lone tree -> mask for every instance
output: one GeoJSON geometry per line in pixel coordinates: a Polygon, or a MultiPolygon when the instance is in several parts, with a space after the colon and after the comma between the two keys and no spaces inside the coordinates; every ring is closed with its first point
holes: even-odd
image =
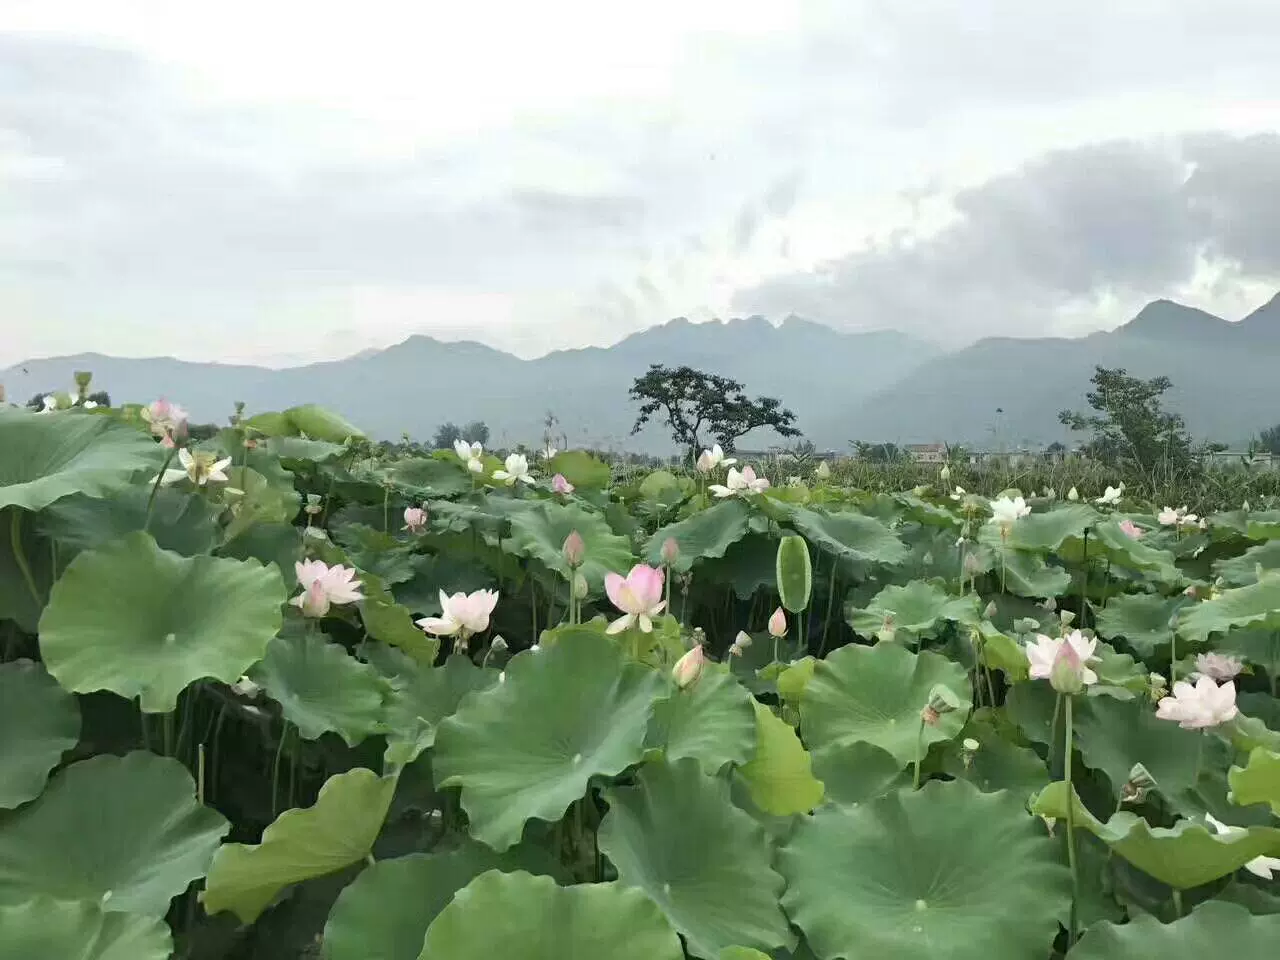
{"type": "Polygon", "coordinates": [[[1280,424],[1269,427],[1262,431],[1258,438],[1258,443],[1261,450],[1274,455],[1280,453],[1280,424]]]}
{"type": "Polygon", "coordinates": [[[635,380],[629,392],[632,399],[640,403],[640,412],[630,433],[636,434],[656,415],[662,416],[676,443],[685,448],[690,461],[697,458],[705,436],[712,438],[727,451],[733,450],[737,439],[755,428],[769,427],[785,438],[800,436],[801,432],[794,426],[795,415],[772,397],[748,398],[742,384],[732,379],[682,366],[674,369],[655,363],[645,374],[635,380]]]}
{"type": "Polygon", "coordinates": [[[1168,471],[1183,470],[1193,465],[1193,446],[1182,415],[1163,410],[1161,397],[1173,386],[1168,377],[1161,376],[1146,380],[1131,376],[1122,368],[1109,369],[1098,366],[1091,381],[1095,389],[1085,396],[1095,414],[1087,415],[1071,411],[1061,411],[1059,421],[1073,430],[1089,431],[1094,435],[1085,448],[1087,454],[1103,463],[1133,469],[1154,481],[1158,468],[1168,471]]]}

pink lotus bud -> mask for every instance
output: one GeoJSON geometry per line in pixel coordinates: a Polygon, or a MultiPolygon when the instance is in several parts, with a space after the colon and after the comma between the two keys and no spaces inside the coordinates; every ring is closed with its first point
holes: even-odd
{"type": "Polygon", "coordinates": [[[552,487],[553,491],[559,494],[569,494],[573,492],[575,488],[561,473],[556,473],[552,480],[552,487]]]}
{"type": "Polygon", "coordinates": [[[573,530],[564,541],[562,551],[565,561],[570,567],[575,569],[581,566],[585,558],[586,545],[581,535],[577,530],[573,530]]]}
{"type": "Polygon", "coordinates": [[[1126,519],[1119,523],[1120,528],[1130,539],[1138,539],[1143,536],[1143,532],[1132,520],[1126,519]]]}
{"type": "Polygon", "coordinates": [[[770,634],[776,638],[782,638],[786,636],[787,630],[787,621],[783,609],[779,606],[769,618],[767,627],[770,634]]]}
{"type": "Polygon", "coordinates": [[[426,528],[428,517],[426,510],[420,507],[410,507],[405,509],[404,513],[405,529],[415,534],[420,533],[426,528]]]}
{"type": "Polygon", "coordinates": [[[1051,668],[1049,678],[1051,686],[1060,693],[1071,695],[1079,693],[1084,688],[1084,663],[1072,642],[1062,642],[1059,646],[1051,668]]]}
{"type": "Polygon", "coordinates": [[[694,647],[678,660],[672,670],[672,677],[678,687],[683,690],[689,687],[698,680],[705,666],[706,660],[701,643],[700,644],[694,647]]]}
{"type": "Polygon", "coordinates": [[[674,565],[678,559],[679,555],[679,546],[677,541],[673,537],[668,537],[663,543],[661,549],[661,561],[669,567],[674,565]]]}

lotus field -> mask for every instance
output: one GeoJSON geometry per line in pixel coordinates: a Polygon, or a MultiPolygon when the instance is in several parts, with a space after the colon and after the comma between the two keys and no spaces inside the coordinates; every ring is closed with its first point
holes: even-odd
{"type": "Polygon", "coordinates": [[[1176,504],[1135,502],[1118,486],[1057,499],[967,495],[948,476],[906,493],[874,495],[833,485],[827,476],[782,486],[714,448],[690,478],[659,471],[617,486],[607,465],[578,450],[495,457],[477,444],[389,460],[337,415],[309,406],[244,418],[196,443],[176,403],[91,409],[64,400],[39,413],[0,407],[0,960],[324,957],[328,960],[759,960],[763,958],[971,960],[1271,957],[1280,941],[1280,512],[1238,510],[1198,519],[1176,504]]]}

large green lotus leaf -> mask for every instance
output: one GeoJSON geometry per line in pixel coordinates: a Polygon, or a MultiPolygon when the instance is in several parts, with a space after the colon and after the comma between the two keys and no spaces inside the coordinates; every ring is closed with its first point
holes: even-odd
{"type": "Polygon", "coordinates": [[[504,682],[463,701],[457,712],[438,727],[433,763],[439,786],[461,786],[461,802],[469,817],[472,835],[499,851],[516,844],[528,819],[558,821],[572,803],[585,794],[591,776],[613,776],[642,759],[644,738],[656,700],[667,693],[667,682],[655,671],[635,663],[625,663],[619,647],[588,635],[568,634],[549,648],[521,652],[507,664],[504,682]]]}
{"type": "MultiPolygon", "coordinates": [[[[288,462],[289,469],[293,469],[295,464],[320,464],[334,460],[344,452],[345,448],[342,444],[318,440],[310,440],[300,437],[277,436],[269,438],[261,452],[284,462],[288,462]]],[[[228,431],[234,437],[238,436],[235,431],[228,431]]]]}
{"type": "MultiPolygon", "coordinates": [[[[1182,818],[1171,828],[1151,827],[1145,819],[1127,811],[1116,812],[1105,824],[1093,816],[1076,795],[1074,799],[1076,827],[1089,831],[1111,847],[1117,854],[1155,879],[1178,889],[1189,889],[1225,877],[1256,857],[1280,855],[1280,828],[1253,826],[1222,835],[1198,822],[1182,818]]],[[[1049,785],[1034,801],[1034,812],[1063,820],[1067,812],[1067,790],[1064,782],[1058,781],[1049,785]]]]}
{"type": "Polygon", "coordinates": [[[590,512],[577,505],[547,501],[530,510],[511,516],[511,539],[504,542],[504,548],[521,556],[532,557],[566,578],[571,572],[563,556],[563,543],[575,530],[585,542],[585,560],[579,569],[593,592],[601,592],[606,573],[628,571],[634,562],[629,540],[615,534],[600,514],[590,512]]]}
{"type": "Polygon", "coordinates": [[[609,465],[581,450],[562,451],[545,464],[545,473],[549,476],[560,473],[573,485],[581,490],[601,490],[609,485],[612,475],[609,465]]]}
{"type": "Polygon", "coordinates": [[[271,640],[263,660],[252,668],[250,675],[281,708],[285,720],[294,725],[303,739],[315,740],[327,732],[337,733],[350,747],[381,731],[385,705],[391,694],[390,684],[371,666],[354,658],[341,646],[328,642],[318,630],[308,629],[305,633],[292,630],[271,640]]]}
{"type": "Polygon", "coordinates": [[[265,412],[245,420],[245,426],[266,436],[303,436],[310,439],[340,444],[352,437],[360,438],[365,435],[339,415],[315,404],[308,404],[290,408],[280,412],[265,412]]]}
{"type": "Polygon", "coordinates": [[[894,627],[902,639],[927,639],[935,637],[945,629],[946,623],[976,624],[980,618],[976,593],[963,597],[955,597],[948,594],[941,582],[915,580],[903,586],[891,585],[880,591],[866,608],[849,610],[848,622],[855,631],[865,636],[874,636],[883,625],[887,617],[892,617],[894,627]]]}
{"type": "Polygon", "coordinates": [[[747,761],[755,750],[756,724],[752,695],[723,667],[713,668],[709,665],[694,685],[656,704],[647,737],[647,746],[662,749],[667,759],[672,762],[685,758],[694,758],[710,772],[718,771],[727,763],[741,764],[747,761]]]}
{"type": "Polygon", "coordinates": [[[1280,816],[1280,753],[1258,747],[1251,752],[1245,767],[1235,767],[1228,773],[1233,802],[1243,806],[1264,803],[1269,805],[1276,816],[1280,816]]]}
{"type": "Polygon", "coordinates": [[[675,572],[687,572],[699,558],[723,558],[729,548],[747,535],[750,529],[751,509],[741,498],[733,497],[714,504],[683,519],[659,529],[650,539],[646,548],[646,560],[655,565],[661,563],[662,546],[669,539],[674,539],[680,548],[674,568],[675,572]]]}
{"type": "Polygon", "coordinates": [[[1239,555],[1220,559],[1213,563],[1213,572],[1231,586],[1246,586],[1258,582],[1259,567],[1264,574],[1280,568],[1280,540],[1272,540],[1251,547],[1239,555]]]}
{"type": "Polygon", "coordinates": [[[439,723],[455,713],[463,698],[471,692],[487,689],[498,681],[499,670],[477,667],[469,657],[455,654],[448,657],[441,667],[405,662],[408,668],[393,681],[393,689],[386,713],[388,736],[387,760],[398,765],[408,763],[434,744],[439,723]]]}
{"type": "Polygon", "coordinates": [[[0,451],[5,452],[0,462],[0,509],[12,505],[36,512],[63,498],[77,493],[103,498],[128,485],[136,471],[156,470],[161,459],[156,442],[133,427],[103,417],[70,415],[18,415],[0,416],[0,451]]]}
{"type": "Polygon", "coordinates": [[[41,649],[47,668],[65,689],[82,694],[105,689],[128,698],[138,697],[145,712],[174,711],[179,693],[192,681],[209,676],[232,684],[262,655],[281,626],[284,591],[279,572],[254,562],[207,556],[188,558],[160,549],[149,535],[139,531],[76,557],[55,585],[39,626],[41,649]]]}
{"type": "Polygon", "coordinates": [[[442,590],[448,595],[458,592],[470,593],[476,590],[496,586],[494,575],[479,561],[461,558],[449,553],[413,557],[414,575],[411,580],[390,586],[395,601],[419,616],[436,616],[442,613],[438,597],[442,590]]]}
{"type": "Polygon", "coordinates": [[[63,498],[41,513],[39,523],[42,532],[74,550],[94,549],[127,534],[147,529],[162,548],[188,556],[208,552],[214,544],[217,534],[216,522],[218,509],[206,499],[172,487],[161,488],[156,493],[150,525],[147,521],[148,502],[152,493],[150,486],[131,486],[105,499],[78,495],[63,498]]]}
{"type": "MultiPolygon", "coordinates": [[[[1098,524],[1093,530],[1088,543],[1088,555],[1090,559],[1105,559],[1115,566],[1143,572],[1148,580],[1174,585],[1184,582],[1185,578],[1175,565],[1174,555],[1170,552],[1150,545],[1145,538],[1131,538],[1121,529],[1117,521],[1111,520],[1098,524]]],[[[1085,548],[1083,538],[1071,538],[1058,553],[1071,564],[1083,562],[1085,548]]]]}
{"type": "Polygon", "coordinates": [[[825,799],[832,803],[848,805],[863,803],[911,783],[911,777],[892,754],[869,743],[858,742],[849,744],[834,744],[813,753],[813,772],[823,783],[825,799]]]}
{"type": "Polygon", "coordinates": [[[722,950],[718,956],[718,960],[770,960],[769,955],[749,947],[733,946],[722,950]]]}
{"type": "Polygon", "coordinates": [[[1205,641],[1214,633],[1225,633],[1234,628],[1253,626],[1270,630],[1280,629],[1280,575],[1266,577],[1252,585],[1223,591],[1213,598],[1183,610],[1179,622],[1178,635],[1197,641],[1205,641]]]}
{"type": "Polygon", "coordinates": [[[168,960],[173,953],[172,935],[162,919],[116,912],[107,913],[93,903],[61,901],[42,896],[14,905],[0,906],[0,960],[168,960]]]}
{"type": "Polygon", "coordinates": [[[571,957],[595,960],[683,960],[684,954],[679,938],[654,903],[639,890],[612,883],[562,887],[549,877],[537,877],[521,872],[507,874],[493,869],[477,877],[444,908],[428,929],[418,960],[492,960],[506,958],[525,960],[566,960],[571,957]]]}
{"type": "Polygon", "coordinates": [[[470,491],[473,486],[472,477],[451,453],[448,460],[425,457],[412,457],[392,462],[385,472],[385,478],[404,494],[416,500],[423,500],[455,496],[470,491]]]}
{"type": "Polygon", "coordinates": [[[0,809],[16,807],[38,796],[43,789],[49,773],[60,761],[65,752],[75,746],[79,738],[81,719],[75,698],[61,689],[40,664],[26,659],[0,665],[0,809]]]}
{"type": "Polygon", "coordinates": [[[840,559],[867,563],[896,564],[906,559],[909,551],[893,531],[876,519],[851,511],[828,513],[797,506],[789,509],[788,517],[795,529],[806,537],[815,548],[840,559]]]}
{"type": "Polygon", "coordinates": [[[1047,956],[1069,899],[1070,882],[1055,845],[1038,821],[1026,814],[1023,800],[1010,792],[982,793],[970,783],[931,781],[918,791],[903,790],[856,807],[827,807],[800,823],[780,855],[779,868],[789,883],[782,905],[820,958],[882,957],[897,960],[959,960],[1047,956]]]}
{"type": "MultiPolygon", "coordinates": [[[[930,650],[914,654],[898,643],[881,643],[874,646],[850,644],[835,651],[817,664],[813,678],[807,685],[800,703],[801,729],[807,744],[816,751],[835,744],[866,742],[887,750],[904,766],[916,759],[921,731],[921,710],[928,704],[933,687],[943,685],[963,704],[971,702],[972,692],[967,673],[961,666],[930,650]]],[[[964,726],[968,710],[961,709],[941,714],[936,724],[923,727],[923,746],[954,738],[964,726]]]]}
{"type": "MultiPolygon", "coordinates": [[[[359,605],[362,621],[369,637],[399,648],[416,661],[429,665],[435,662],[439,650],[440,640],[423,632],[416,624],[409,608],[398,603],[380,577],[371,573],[364,573],[360,576],[364,596],[359,605]]],[[[433,616],[440,613],[437,597],[433,616]]]]}
{"type": "Polygon", "coordinates": [[[1137,914],[1126,924],[1101,923],[1089,928],[1067,955],[1071,960],[1203,960],[1207,957],[1226,956],[1236,960],[1272,960],[1280,933],[1280,916],[1253,916],[1241,905],[1211,900],[1197,905],[1190,914],[1168,925],[1149,914],[1137,914]]]}
{"type": "Polygon", "coordinates": [[[417,960],[429,924],[458,892],[480,874],[492,869],[510,872],[523,869],[533,873],[542,873],[526,850],[518,848],[501,855],[482,845],[469,842],[458,848],[379,861],[365,869],[337,898],[325,927],[321,957],[325,960],[417,960]]]}
{"type": "Polygon", "coordinates": [[[1272,630],[1253,628],[1246,628],[1231,631],[1217,643],[1217,648],[1223,652],[1236,654],[1248,662],[1262,668],[1272,677],[1280,675],[1280,632],[1272,630]]]}
{"type": "Polygon", "coordinates": [[[1040,554],[1028,551],[1006,550],[997,552],[992,577],[999,577],[1007,592],[1023,597],[1056,597],[1062,595],[1069,588],[1072,578],[1068,571],[1047,563],[1040,554]]]}
{"type": "Polygon", "coordinates": [[[38,800],[18,810],[0,825],[0,903],[14,903],[42,893],[63,900],[85,900],[101,904],[104,910],[163,916],[174,896],[184,891],[192,880],[203,877],[229,824],[219,813],[197,803],[195,783],[180,762],[144,752],[134,752],[122,757],[105,755],[78,762],[58,773],[38,800]]]}
{"type": "Polygon", "coordinates": [[[684,937],[690,954],[712,960],[727,946],[745,945],[767,950],[794,944],[789,925],[778,904],[785,881],[771,867],[772,851],[764,832],[749,815],[731,804],[728,781],[704,774],[696,760],[684,759],[673,764],[651,763],[642,767],[633,786],[611,788],[604,793],[610,809],[599,826],[598,845],[617,869],[619,882],[643,890],[684,937]]]}
{"type": "Polygon", "coordinates": [[[776,592],[776,557],[778,540],[767,535],[750,533],[729,547],[723,557],[704,560],[699,569],[699,580],[726,584],[732,588],[738,599],[746,601],[754,598],[759,590],[763,589],[771,593],[776,592]]]}
{"type": "Polygon", "coordinates": [[[391,534],[362,523],[349,522],[335,526],[334,537],[347,553],[346,562],[353,564],[361,570],[375,575],[386,585],[405,582],[413,578],[415,571],[410,545],[403,543],[391,534]]]}
{"type": "Polygon", "coordinates": [[[367,857],[385,820],[398,781],[395,776],[380,777],[366,768],[355,768],[328,778],[311,808],[286,810],[264,831],[260,845],[229,843],[220,848],[210,869],[201,900],[210,915],[229,909],[244,923],[252,923],[285,887],[340,870],[367,857]]]}
{"type": "Polygon", "coordinates": [[[57,578],[57,573],[54,569],[54,544],[38,534],[31,517],[24,511],[15,506],[0,510],[0,620],[11,619],[24,631],[34,634],[50,588],[57,578]],[[14,550],[14,522],[18,524],[17,536],[20,547],[35,584],[38,597],[34,596],[14,550]]]}
{"type": "Polygon", "coordinates": [[[1034,750],[1012,741],[997,724],[989,708],[984,708],[973,716],[961,734],[962,738],[975,740],[980,746],[968,757],[959,738],[947,745],[943,761],[943,771],[956,779],[969,781],[984,792],[1008,790],[1024,800],[1039,793],[1050,780],[1045,764],[1034,750]]]}
{"type": "Polygon", "coordinates": [[[1067,504],[1043,513],[1034,513],[1020,519],[1011,526],[1006,539],[1002,539],[999,523],[987,523],[982,526],[979,535],[980,541],[995,548],[1006,546],[1015,551],[1026,551],[1042,555],[1057,552],[1069,538],[1080,538],[1085,530],[1094,524],[1100,516],[1096,510],[1083,504],[1067,504]]]}
{"type": "Polygon", "coordinates": [[[1144,658],[1152,658],[1160,648],[1167,648],[1174,638],[1170,622],[1191,601],[1182,595],[1168,599],[1155,593],[1114,596],[1097,615],[1097,630],[1100,636],[1111,639],[1123,638],[1134,651],[1144,658]]]}
{"type": "Polygon", "coordinates": [[[243,493],[232,502],[231,519],[223,534],[226,541],[233,541],[257,525],[290,523],[297,514],[300,504],[300,497],[293,488],[292,476],[281,469],[276,463],[279,479],[275,481],[257,470],[243,466],[230,467],[227,472],[229,486],[243,493]]]}
{"type": "Polygon", "coordinates": [[[782,817],[808,812],[822,803],[824,792],[822,783],[813,776],[811,759],[792,727],[775,715],[768,707],[753,699],[756,722],[756,749],[750,760],[740,768],[739,773],[747,788],[751,801],[764,813],[782,817]]]}
{"type": "Polygon", "coordinates": [[[230,542],[223,545],[217,551],[220,556],[241,560],[256,560],[267,566],[274,566],[280,573],[286,592],[291,593],[297,589],[296,563],[303,558],[303,545],[302,530],[289,524],[279,523],[263,523],[254,525],[230,542]]]}

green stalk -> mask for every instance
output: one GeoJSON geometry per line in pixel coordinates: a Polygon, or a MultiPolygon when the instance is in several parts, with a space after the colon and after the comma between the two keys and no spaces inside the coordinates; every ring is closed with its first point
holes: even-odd
{"type": "Polygon", "coordinates": [[[1171,633],[1170,673],[1170,686],[1177,681],[1176,667],[1177,669],[1176,646],[1176,630],[1171,633]]]}
{"type": "Polygon", "coordinates": [[[1050,754],[1049,758],[1050,766],[1050,774],[1052,778],[1057,779],[1059,766],[1054,755],[1058,742],[1056,731],[1062,707],[1063,696],[1059,694],[1055,702],[1055,706],[1051,722],[1050,741],[1050,754]]]}
{"type": "Polygon", "coordinates": [[[831,565],[828,588],[828,601],[823,623],[823,627],[818,656],[820,660],[825,654],[831,617],[833,611],[835,594],[837,563],[833,557],[831,565]]]}
{"type": "Polygon", "coordinates": [[[272,817],[273,821],[278,814],[278,791],[281,762],[283,750],[289,727],[289,723],[285,719],[274,757],[272,772],[271,801],[272,817]]]}
{"type": "Polygon", "coordinates": [[[1184,917],[1184,912],[1182,898],[1182,891],[1177,888],[1172,888],[1172,899],[1174,910],[1174,920],[1184,917]]]}
{"type": "Polygon", "coordinates": [[[918,790],[921,785],[921,771],[924,749],[924,737],[925,723],[922,717],[920,724],[917,740],[913,784],[913,789],[918,790]]]}
{"type": "Polygon", "coordinates": [[[176,454],[178,448],[175,446],[170,448],[155,480],[148,500],[146,517],[144,523],[144,532],[149,530],[155,502],[165,473],[176,454]]]}
{"type": "Polygon", "coordinates": [[[1088,538],[1089,530],[1087,526],[1083,532],[1083,542],[1081,595],[1079,613],[1079,625],[1082,629],[1085,625],[1085,614],[1089,572],[1088,561],[1088,538]]]}
{"type": "Polygon", "coordinates": [[[44,605],[24,552],[22,542],[22,510],[17,507],[12,507],[11,541],[14,558],[21,572],[28,589],[35,603],[37,611],[44,605]]]}
{"type": "Polygon", "coordinates": [[[1067,811],[1066,815],[1068,859],[1072,883],[1072,901],[1068,931],[1068,948],[1076,941],[1078,904],[1080,899],[1079,874],[1076,859],[1075,836],[1074,832],[1075,820],[1074,810],[1075,800],[1072,785],[1073,723],[1073,698],[1069,694],[1066,698],[1065,721],[1066,732],[1065,737],[1064,779],[1066,784],[1067,804],[1067,811]]]}

